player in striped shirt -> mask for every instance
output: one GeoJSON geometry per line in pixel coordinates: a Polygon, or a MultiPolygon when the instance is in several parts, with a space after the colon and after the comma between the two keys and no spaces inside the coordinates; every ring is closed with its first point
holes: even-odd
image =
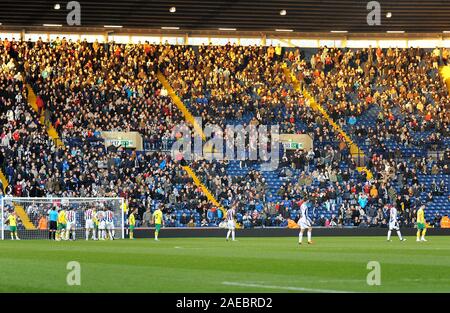
{"type": "Polygon", "coordinates": [[[105,224],[106,226],[105,221],[104,212],[100,210],[99,210],[96,215],[96,217],[98,224],[98,239],[101,240],[105,240],[106,237],[105,224]]]}
{"type": "Polygon", "coordinates": [[[89,236],[91,231],[92,231],[92,239],[95,240],[96,240],[96,232],[94,226],[94,219],[96,214],[95,209],[96,208],[89,208],[84,211],[85,228],[85,239],[88,240],[89,240],[89,236]]]}
{"type": "Polygon", "coordinates": [[[389,228],[387,237],[387,241],[391,241],[391,234],[392,230],[396,230],[398,236],[401,242],[407,240],[403,238],[402,237],[399,226],[398,219],[397,209],[393,206],[391,206],[389,210],[390,214],[389,224],[389,228]]]}
{"type": "Polygon", "coordinates": [[[232,241],[235,241],[235,219],[234,221],[235,215],[235,210],[232,206],[232,208],[230,208],[226,211],[226,215],[225,217],[227,221],[227,226],[228,230],[226,238],[227,242],[229,239],[231,233],[232,238],[232,241]]]}
{"type": "Polygon", "coordinates": [[[308,215],[308,208],[309,200],[307,199],[301,204],[300,209],[301,214],[297,224],[300,226],[299,239],[299,245],[303,244],[302,243],[303,235],[305,229],[307,229],[307,234],[308,244],[312,244],[312,238],[311,240],[312,232],[312,223],[310,218],[308,215]]]}
{"type": "Polygon", "coordinates": [[[110,208],[108,207],[109,208],[105,208],[105,227],[108,233],[109,237],[110,240],[114,240],[115,233],[114,222],[114,215],[110,208]]]}
{"type": "Polygon", "coordinates": [[[73,208],[69,208],[66,214],[67,225],[66,234],[66,240],[76,240],[76,212],[73,208]],[[72,235],[71,237],[70,239],[70,235],[72,235]]]}

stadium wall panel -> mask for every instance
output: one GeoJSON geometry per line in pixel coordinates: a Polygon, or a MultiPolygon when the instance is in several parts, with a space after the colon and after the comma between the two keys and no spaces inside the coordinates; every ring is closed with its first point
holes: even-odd
{"type": "MultiPolygon", "coordinates": [[[[225,237],[227,230],[219,228],[162,228],[160,234],[160,238],[180,238],[225,237]]],[[[313,236],[387,236],[387,228],[313,228],[313,236]]],[[[256,228],[252,229],[240,229],[236,230],[236,237],[294,237],[298,236],[299,229],[277,228],[256,228]]],[[[43,230],[18,230],[19,236],[23,239],[48,239],[48,232],[43,230]]],[[[135,231],[135,238],[153,238],[154,234],[154,228],[137,228],[135,231]]],[[[427,231],[427,236],[450,236],[450,229],[434,228],[429,228],[427,231]]],[[[401,231],[403,236],[416,236],[416,228],[402,228],[401,231]]],[[[77,228],[77,240],[84,239],[84,230],[77,228]]],[[[11,239],[9,230],[5,230],[5,240],[11,239]]],[[[116,238],[120,235],[116,230],[116,238]]],[[[394,230],[393,237],[397,236],[394,230]]]]}
{"type": "MultiPolygon", "coordinates": [[[[160,238],[203,237],[225,237],[227,230],[218,228],[163,228],[160,233],[160,238]]],[[[313,236],[386,236],[388,229],[384,228],[313,228],[313,236]]],[[[256,228],[254,229],[244,229],[236,230],[236,237],[298,237],[299,229],[275,228],[256,228]]],[[[135,230],[135,238],[150,238],[154,236],[154,228],[139,228],[135,230]]],[[[433,236],[450,235],[450,229],[430,228],[427,231],[427,236],[429,235],[433,236]]],[[[415,228],[405,228],[401,230],[403,236],[415,236],[417,231],[415,228]]],[[[392,236],[396,235],[395,230],[392,236]]]]}

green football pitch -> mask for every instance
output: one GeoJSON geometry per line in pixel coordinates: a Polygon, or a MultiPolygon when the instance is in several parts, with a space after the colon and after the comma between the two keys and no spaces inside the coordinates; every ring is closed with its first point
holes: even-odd
{"type": "Polygon", "coordinates": [[[428,237],[428,242],[416,242],[414,237],[408,237],[406,242],[400,242],[395,236],[392,242],[386,242],[385,237],[316,237],[313,245],[296,245],[297,238],[238,238],[238,242],[227,242],[221,238],[191,238],[163,239],[158,242],[151,239],[139,239],[135,240],[55,242],[40,240],[4,241],[0,243],[0,292],[216,292],[220,293],[227,292],[450,292],[450,237],[428,237]],[[80,262],[80,285],[71,286],[67,284],[67,276],[72,275],[66,264],[71,261],[80,262]],[[380,262],[380,285],[369,285],[366,277],[374,270],[367,267],[370,261],[380,262]]]}

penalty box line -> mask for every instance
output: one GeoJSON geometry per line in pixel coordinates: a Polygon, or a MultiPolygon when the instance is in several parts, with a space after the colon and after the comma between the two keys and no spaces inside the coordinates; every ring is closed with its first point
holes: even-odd
{"type": "Polygon", "coordinates": [[[312,292],[321,293],[354,293],[351,291],[329,290],[325,289],[303,288],[305,287],[282,286],[269,285],[257,284],[249,283],[229,282],[225,281],[221,283],[224,285],[231,286],[246,287],[250,287],[268,289],[277,289],[281,290],[298,291],[312,292]]]}

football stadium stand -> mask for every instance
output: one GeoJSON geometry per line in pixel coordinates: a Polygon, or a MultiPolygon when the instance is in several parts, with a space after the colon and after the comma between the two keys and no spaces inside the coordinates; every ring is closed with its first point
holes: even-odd
{"type": "Polygon", "coordinates": [[[400,209],[402,226],[413,227],[418,206],[425,203],[428,222],[438,227],[442,217],[450,214],[449,170],[450,162],[449,94],[443,76],[448,54],[446,49],[382,49],[300,48],[272,46],[208,45],[194,46],[144,43],[128,44],[73,41],[58,37],[49,42],[0,40],[0,193],[15,196],[125,197],[131,206],[139,208],[138,225],[146,208],[154,209],[162,202],[166,207],[164,218],[168,227],[219,226],[225,206],[238,205],[237,221],[245,228],[277,226],[286,227],[290,220],[297,220],[302,199],[312,200],[314,224],[320,226],[387,227],[387,205],[393,205],[400,209]],[[279,125],[282,133],[310,135],[313,140],[313,150],[282,150],[279,169],[266,172],[257,161],[179,160],[171,157],[170,150],[176,138],[171,130],[183,120],[199,128],[193,118],[199,116],[206,124],[279,125]],[[142,150],[104,144],[103,131],[140,132],[144,141],[142,150]]]}

